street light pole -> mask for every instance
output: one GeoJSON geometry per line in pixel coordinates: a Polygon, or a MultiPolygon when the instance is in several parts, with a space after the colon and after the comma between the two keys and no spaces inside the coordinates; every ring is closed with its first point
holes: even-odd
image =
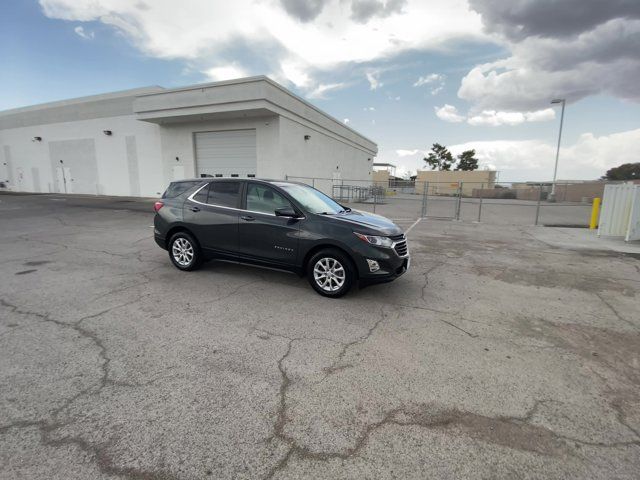
{"type": "Polygon", "coordinates": [[[551,101],[551,104],[556,104],[560,103],[562,104],[560,125],[557,146],[552,186],[550,197],[551,200],[555,201],[555,193],[557,173],[558,166],[559,152],[561,141],[563,122],[565,107],[565,99],[555,99],[551,101]]]}

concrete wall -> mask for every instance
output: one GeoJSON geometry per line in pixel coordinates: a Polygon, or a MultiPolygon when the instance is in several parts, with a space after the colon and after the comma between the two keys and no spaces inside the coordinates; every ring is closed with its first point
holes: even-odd
{"type": "Polygon", "coordinates": [[[390,174],[387,170],[380,170],[378,171],[373,171],[371,175],[372,180],[375,184],[386,188],[389,186],[390,174]]]}
{"type": "Polygon", "coordinates": [[[581,202],[584,200],[590,203],[595,197],[603,198],[605,182],[584,182],[586,183],[564,184],[556,184],[555,193],[555,200],[558,202],[581,202]]]}
{"type": "Polygon", "coordinates": [[[365,184],[370,181],[373,161],[373,157],[371,153],[352,144],[322,133],[287,118],[280,117],[280,150],[279,159],[266,174],[274,178],[282,178],[286,175],[290,177],[316,177],[330,180],[315,180],[315,187],[326,193],[331,194],[333,186],[343,180],[351,184],[365,184]],[[311,135],[308,140],[303,139],[305,135],[311,135]],[[353,182],[358,179],[362,182],[353,182]]]}
{"type": "Polygon", "coordinates": [[[134,196],[155,196],[166,187],[165,175],[158,167],[161,156],[160,143],[160,130],[156,125],[138,121],[132,114],[67,122],[34,125],[0,130],[0,162],[4,164],[6,176],[11,190],[31,192],[64,192],[56,175],[57,167],[63,165],[70,169],[70,181],[74,193],[134,196]],[[112,136],[104,135],[103,130],[112,130],[112,136]],[[36,136],[42,137],[42,141],[33,141],[36,136]]]}
{"type": "Polygon", "coordinates": [[[424,188],[424,184],[428,182],[428,194],[433,195],[452,195],[457,194],[460,182],[462,182],[462,194],[466,196],[472,196],[474,188],[494,188],[495,182],[496,172],[483,170],[469,171],[435,171],[419,170],[417,173],[415,191],[422,192],[424,188]]]}
{"type": "MultiPolygon", "coordinates": [[[[0,156],[4,169],[2,181],[8,181],[11,190],[33,192],[65,192],[64,187],[57,177],[57,168],[63,166],[70,169],[71,187],[66,191],[76,193],[133,196],[155,196],[163,191],[171,180],[196,177],[194,133],[198,132],[243,129],[256,129],[257,177],[283,179],[286,175],[346,179],[369,179],[372,160],[371,154],[352,145],[306,127],[292,120],[276,116],[257,118],[216,120],[158,125],[137,120],[133,115],[48,124],[0,130],[0,156]],[[112,130],[111,136],[104,135],[103,130],[112,130]],[[42,142],[32,141],[35,136],[42,137],[42,142]],[[304,135],[311,135],[309,140],[304,140],[304,135]]],[[[319,182],[318,188],[330,194],[332,182],[319,182]]]]}

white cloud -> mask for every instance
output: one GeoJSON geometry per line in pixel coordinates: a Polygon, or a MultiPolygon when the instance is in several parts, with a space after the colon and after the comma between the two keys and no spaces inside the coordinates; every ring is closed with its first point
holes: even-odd
{"type": "MultiPolygon", "coordinates": [[[[556,147],[554,143],[535,140],[514,141],[510,140],[501,140],[497,141],[482,141],[453,145],[448,148],[456,155],[467,149],[475,149],[481,166],[492,166],[500,172],[500,180],[505,181],[519,181],[523,180],[544,181],[552,179],[556,147]]],[[[608,169],[618,165],[637,161],[637,147],[640,143],[640,129],[597,137],[591,133],[583,133],[575,144],[562,147],[560,151],[558,174],[558,178],[566,180],[583,179],[596,179],[603,175],[608,169]]]]}
{"type": "Polygon", "coordinates": [[[81,37],[88,40],[94,38],[94,32],[86,32],[82,26],[78,26],[74,28],[74,32],[81,37]]]}
{"type": "Polygon", "coordinates": [[[475,126],[487,126],[518,125],[527,122],[536,122],[552,120],[555,118],[555,111],[551,108],[529,112],[500,111],[492,110],[483,110],[481,113],[464,115],[459,112],[455,106],[447,104],[441,107],[434,107],[435,112],[437,117],[446,122],[455,123],[459,123],[465,121],[469,124],[475,126]]]}
{"type": "Polygon", "coordinates": [[[446,76],[442,74],[432,73],[427,75],[419,77],[417,81],[413,85],[413,87],[419,87],[427,85],[431,85],[430,91],[431,95],[436,95],[443,90],[445,84],[446,76]]]}
{"type": "Polygon", "coordinates": [[[443,105],[445,106],[439,107],[434,107],[435,112],[437,117],[444,121],[452,123],[457,123],[461,122],[465,120],[465,116],[459,114],[456,107],[448,104],[443,105]]]}
{"type": "Polygon", "coordinates": [[[350,119],[349,118],[345,118],[343,121],[343,123],[348,124],[350,123],[350,119]]]}
{"type": "Polygon", "coordinates": [[[370,90],[375,90],[384,85],[380,82],[378,78],[378,73],[376,72],[366,72],[366,77],[368,81],[370,86],[370,90]]]}
{"type": "Polygon", "coordinates": [[[234,63],[228,65],[210,68],[205,73],[211,80],[216,81],[220,81],[239,78],[245,77],[249,76],[247,72],[241,67],[234,63]]]}
{"type": "Polygon", "coordinates": [[[360,63],[383,59],[408,51],[440,48],[453,39],[484,39],[479,14],[469,10],[466,0],[407,1],[387,0],[381,13],[351,17],[351,2],[342,0],[313,1],[303,8],[296,1],[274,2],[256,2],[252,0],[191,0],[178,7],[173,0],[156,0],[149,2],[121,0],[40,0],[43,11],[50,18],[77,21],[98,21],[109,25],[127,37],[133,45],[149,56],[173,59],[185,59],[200,65],[203,71],[238,59],[238,44],[251,55],[260,55],[261,61],[269,64],[265,70],[282,76],[300,87],[313,89],[315,84],[312,78],[315,70],[326,71],[345,63],[360,63]]]}
{"type": "Polygon", "coordinates": [[[282,73],[286,79],[290,81],[298,87],[305,88],[309,87],[311,83],[311,79],[309,75],[300,65],[295,63],[291,61],[285,60],[281,64],[282,73]]]}
{"type": "Polygon", "coordinates": [[[346,83],[335,83],[331,84],[322,84],[318,85],[315,89],[309,92],[306,96],[311,99],[321,99],[325,98],[325,94],[330,91],[340,89],[346,87],[346,83]]]}
{"type": "Polygon", "coordinates": [[[535,122],[553,120],[555,117],[555,111],[551,108],[530,112],[512,112],[489,110],[484,110],[479,114],[469,117],[467,121],[470,125],[479,126],[519,125],[525,122],[535,122]]]}
{"type": "Polygon", "coordinates": [[[556,114],[554,108],[547,108],[545,109],[539,110],[531,112],[526,112],[525,117],[528,122],[537,122],[554,120],[556,118],[556,114]]]}
{"type": "Polygon", "coordinates": [[[422,151],[416,149],[408,150],[402,149],[398,149],[394,151],[396,152],[396,154],[400,157],[404,157],[416,155],[417,153],[422,151]]]}
{"type": "Polygon", "coordinates": [[[366,111],[374,111],[376,110],[375,107],[371,106],[369,107],[364,107],[363,110],[366,111]]]}
{"type": "Polygon", "coordinates": [[[445,76],[440,74],[433,73],[425,76],[420,76],[417,81],[412,85],[415,87],[419,87],[424,85],[443,82],[445,80],[445,76]]]}

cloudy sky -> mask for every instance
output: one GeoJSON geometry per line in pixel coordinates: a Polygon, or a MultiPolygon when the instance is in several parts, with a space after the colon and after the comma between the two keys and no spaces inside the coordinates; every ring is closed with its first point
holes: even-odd
{"type": "Polygon", "coordinates": [[[5,0],[0,18],[0,109],[148,85],[175,86],[261,74],[266,74],[377,142],[380,150],[377,161],[397,164],[401,172],[422,167],[424,154],[435,141],[447,145],[455,152],[475,147],[483,168],[497,168],[503,181],[550,179],[552,173],[560,111],[549,104],[554,97],[568,99],[559,170],[560,179],[594,179],[616,164],[640,161],[640,0],[231,0],[39,0],[5,0]]]}

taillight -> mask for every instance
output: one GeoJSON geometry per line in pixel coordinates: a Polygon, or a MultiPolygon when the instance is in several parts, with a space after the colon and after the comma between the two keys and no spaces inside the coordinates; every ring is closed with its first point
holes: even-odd
{"type": "Polygon", "coordinates": [[[154,211],[157,213],[164,205],[164,203],[159,201],[158,201],[154,203],[154,211]]]}

